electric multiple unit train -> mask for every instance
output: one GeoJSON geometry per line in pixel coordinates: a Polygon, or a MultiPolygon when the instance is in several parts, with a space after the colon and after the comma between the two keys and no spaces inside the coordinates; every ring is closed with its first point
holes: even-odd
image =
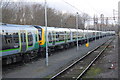
{"type": "MultiPolygon", "coordinates": [[[[45,35],[46,30],[44,26],[25,25],[20,25],[8,24],[4,24],[0,25],[1,30],[0,34],[1,40],[0,56],[2,57],[2,60],[3,64],[9,64],[14,63],[20,61],[27,61],[36,57],[41,56],[45,56],[46,40],[46,33],[45,35]]],[[[48,40],[47,42],[48,46],[48,50],[49,52],[55,49],[61,49],[70,47],[76,45],[77,39],[79,42],[79,44],[83,44],[84,43],[88,40],[92,41],[93,40],[107,36],[111,36],[116,34],[115,33],[114,31],[104,31],[86,30],[65,28],[47,27],[48,40]]]]}

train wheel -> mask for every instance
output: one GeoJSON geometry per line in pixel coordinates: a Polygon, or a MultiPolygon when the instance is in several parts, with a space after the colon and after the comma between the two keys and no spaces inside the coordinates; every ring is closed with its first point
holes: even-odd
{"type": "Polygon", "coordinates": [[[32,59],[37,57],[38,53],[37,51],[31,51],[30,54],[30,58],[32,59]]]}
{"type": "Polygon", "coordinates": [[[7,57],[6,64],[11,64],[12,62],[12,58],[11,57],[7,57]]]}
{"type": "Polygon", "coordinates": [[[23,57],[23,62],[25,63],[30,61],[30,59],[31,59],[29,54],[24,54],[23,57]]]}
{"type": "Polygon", "coordinates": [[[45,51],[40,53],[42,58],[43,56],[45,58],[46,57],[45,53],[46,55],[45,51]]]}
{"type": "Polygon", "coordinates": [[[71,47],[75,47],[73,46],[75,45],[72,41],[71,46],[71,47]]]}
{"type": "Polygon", "coordinates": [[[17,62],[16,57],[17,56],[13,56],[12,59],[13,63],[17,62]]]}

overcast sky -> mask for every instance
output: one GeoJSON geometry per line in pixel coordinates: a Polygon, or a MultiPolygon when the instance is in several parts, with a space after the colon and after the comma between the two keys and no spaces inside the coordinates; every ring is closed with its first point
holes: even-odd
{"type": "MultiPolygon", "coordinates": [[[[113,17],[113,9],[114,9],[118,11],[118,1],[120,1],[120,0],[46,0],[49,7],[51,7],[61,11],[64,12],[76,13],[78,10],[75,9],[71,6],[65,3],[66,2],[67,2],[72,5],[79,9],[79,11],[80,15],[82,11],[83,12],[87,13],[91,16],[93,16],[95,14],[99,16],[101,15],[99,14],[104,14],[104,16],[109,17],[113,17]]],[[[31,2],[34,1],[35,3],[35,1],[40,3],[43,4],[44,4],[44,0],[27,0],[31,2]]]]}

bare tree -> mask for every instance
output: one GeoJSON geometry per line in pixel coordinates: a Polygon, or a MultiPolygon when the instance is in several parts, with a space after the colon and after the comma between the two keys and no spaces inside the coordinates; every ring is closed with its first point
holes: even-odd
{"type": "MultiPolygon", "coordinates": [[[[4,23],[20,24],[29,25],[39,25],[43,26],[45,25],[44,14],[44,6],[40,4],[36,3],[32,3],[22,2],[21,0],[18,2],[9,2],[2,4],[2,12],[3,16],[2,19],[4,23]]],[[[53,27],[62,27],[71,28],[75,28],[76,22],[75,24],[75,19],[76,19],[74,14],[68,13],[64,13],[64,14],[61,12],[54,9],[48,7],[47,10],[48,22],[48,26],[53,27]]],[[[79,27],[80,29],[84,29],[84,25],[85,21],[88,21],[86,20],[90,17],[85,13],[81,15],[79,15],[79,27]]]]}

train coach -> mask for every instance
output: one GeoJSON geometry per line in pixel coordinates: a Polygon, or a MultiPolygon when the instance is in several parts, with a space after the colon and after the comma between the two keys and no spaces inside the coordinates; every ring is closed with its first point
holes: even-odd
{"type": "MultiPolygon", "coordinates": [[[[23,61],[26,62],[36,57],[41,56],[45,56],[46,40],[46,33],[45,35],[46,30],[44,26],[26,25],[18,25],[8,24],[4,24],[0,26],[2,31],[1,30],[0,35],[2,42],[2,47],[0,51],[0,55],[2,58],[3,65],[4,64],[9,64],[14,63],[19,61],[23,61]]],[[[48,50],[49,52],[60,49],[65,49],[73,46],[77,44],[77,39],[78,41],[78,43],[81,44],[86,43],[87,40],[91,41],[103,36],[109,36],[115,34],[113,31],[105,32],[101,31],[87,30],[76,29],[64,28],[48,27],[47,29],[48,39],[48,43],[47,41],[48,46],[48,50]]]]}
{"type": "Polygon", "coordinates": [[[39,43],[38,42],[40,38],[40,35],[38,33],[38,29],[32,26],[23,25],[25,26],[19,25],[13,25],[8,24],[4,25],[1,25],[2,29],[2,33],[1,31],[0,36],[2,40],[2,47],[0,51],[1,53],[2,51],[1,57],[2,55],[2,61],[4,65],[4,63],[7,64],[12,64],[10,63],[21,61],[21,60],[26,58],[30,58],[29,56],[31,56],[31,58],[36,56],[37,56],[37,51],[39,47],[39,43]]]}

